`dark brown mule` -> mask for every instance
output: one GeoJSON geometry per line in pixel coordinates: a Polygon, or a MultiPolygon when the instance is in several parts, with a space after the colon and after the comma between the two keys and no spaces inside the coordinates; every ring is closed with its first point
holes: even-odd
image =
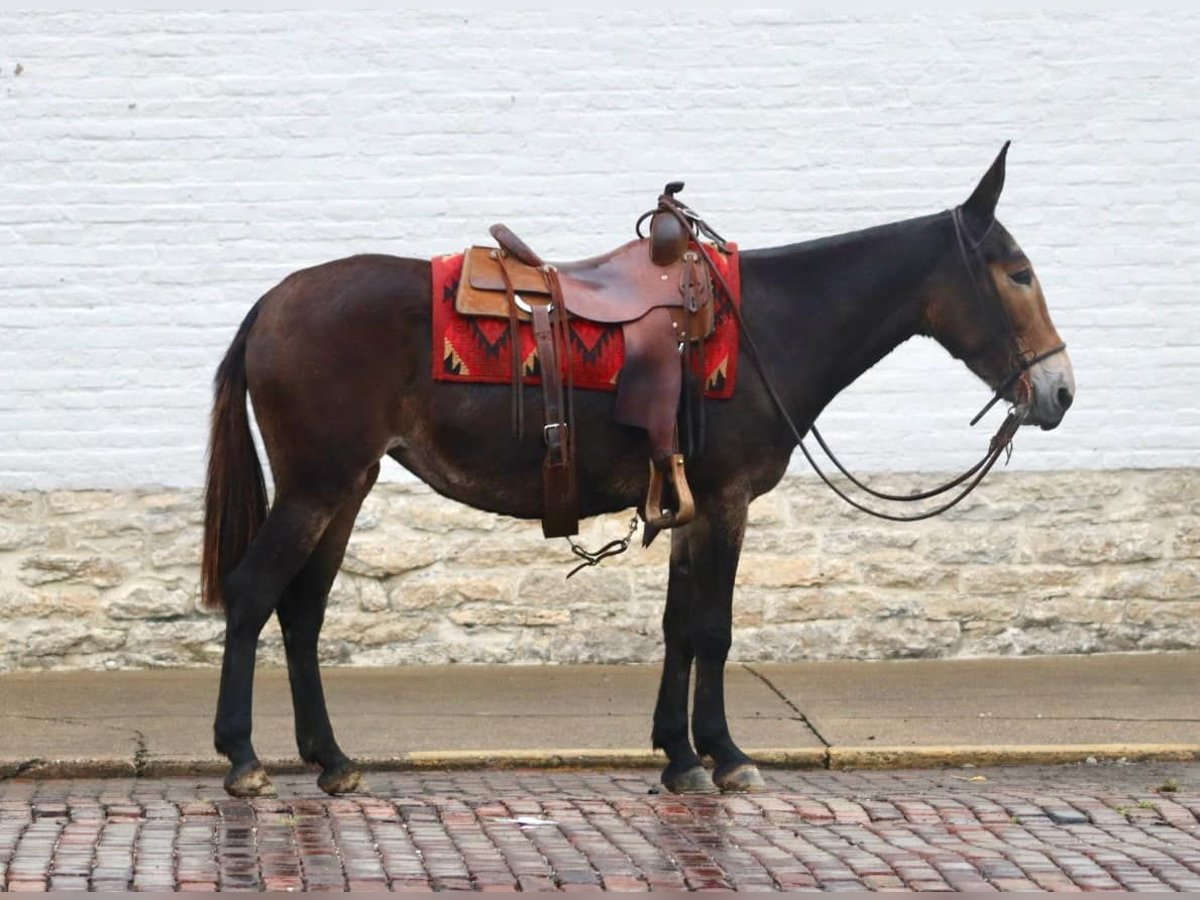
{"type": "MultiPolygon", "coordinates": [[[[290,275],[256,304],[243,322],[217,373],[207,487],[203,583],[207,604],[225,609],[227,628],[215,729],[216,748],[232,762],[225,788],[233,795],[259,795],[272,790],[251,743],[252,688],[258,637],[273,612],[282,623],[300,756],[323,769],[318,784],[331,794],[355,790],[361,775],[335,741],[323,695],[316,651],[327,599],[361,503],[376,480],[381,459],[390,456],[447,497],[496,513],[536,520],[542,515],[542,443],[514,438],[509,427],[509,388],[441,383],[431,379],[431,287],[428,261],[373,255],[335,261],[290,275]],[[270,510],[247,420],[248,390],[275,478],[275,498],[270,510]]],[[[733,399],[707,404],[707,447],[687,464],[698,511],[694,522],[673,532],[664,628],[665,657],[651,740],[667,754],[663,783],[675,790],[752,789],[762,784],[756,769],[729,734],[724,706],[723,672],[731,639],[732,595],[749,502],[780,482],[797,443],[764,389],[764,370],[799,429],[806,429],[839,391],[913,334],[932,336],[995,389],[1018,364],[1060,344],[1029,262],[993,215],[1005,177],[1003,150],[956,218],[947,212],[821,240],[741,254],[744,315],[762,358],[742,365],[733,399]],[[693,665],[697,676],[689,741],[688,693],[693,665]],[[712,776],[700,764],[704,755],[715,763],[712,776]]],[[[645,434],[613,423],[613,394],[583,391],[577,393],[579,502],[584,517],[636,507],[647,489],[645,434]]],[[[1005,390],[1026,422],[1052,429],[1071,403],[1074,387],[1068,358],[1060,353],[1034,365],[1005,390]]],[[[527,392],[533,422],[541,414],[539,391],[527,392]]]]}

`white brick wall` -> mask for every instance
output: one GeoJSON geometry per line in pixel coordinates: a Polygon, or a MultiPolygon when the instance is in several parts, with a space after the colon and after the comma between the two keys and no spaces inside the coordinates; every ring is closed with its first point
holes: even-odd
{"type": "MultiPolygon", "coordinates": [[[[1005,138],[1015,140],[1001,216],[1034,260],[1075,363],[1080,398],[1058,433],[1021,435],[1015,468],[1190,466],[1200,464],[1200,255],[1200,171],[1197,167],[1199,15],[977,13],[871,16],[768,13],[610,12],[415,15],[413,13],[0,13],[0,489],[200,483],[211,373],[244,313],[261,293],[294,268],[364,250],[426,256],[482,240],[488,224],[502,217],[554,257],[578,256],[616,245],[670,177],[688,181],[686,199],[747,248],[783,243],[946,208],[964,198],[1005,138]]],[[[875,469],[949,469],[971,459],[987,437],[965,427],[986,392],[937,347],[907,345],[836,402],[823,425],[851,463],[875,469]]]]}

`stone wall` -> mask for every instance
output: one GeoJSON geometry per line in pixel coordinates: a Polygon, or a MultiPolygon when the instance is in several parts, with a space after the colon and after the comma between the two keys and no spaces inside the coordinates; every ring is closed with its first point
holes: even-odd
{"type": "MultiPolygon", "coordinates": [[[[809,477],[794,476],[755,505],[739,576],[733,655],[742,660],[992,655],[1200,648],[1200,472],[1177,470],[997,474],[962,507],[942,519],[911,525],[880,523],[849,510],[809,477]]],[[[452,505],[418,484],[391,484],[378,487],[365,506],[333,593],[321,651],[327,662],[362,665],[391,663],[648,661],[657,660],[669,539],[563,580],[571,561],[564,542],[544,542],[537,526],[452,505]]],[[[0,496],[0,670],[214,665],[220,660],[223,619],[197,609],[197,566],[201,519],[197,491],[131,492],[22,492],[0,496]]],[[[596,545],[623,533],[627,515],[586,522],[585,540],[596,545]]],[[[278,630],[273,622],[264,636],[262,660],[283,662],[278,630]]],[[[913,476],[882,478],[894,487],[912,485],[913,476]]]]}

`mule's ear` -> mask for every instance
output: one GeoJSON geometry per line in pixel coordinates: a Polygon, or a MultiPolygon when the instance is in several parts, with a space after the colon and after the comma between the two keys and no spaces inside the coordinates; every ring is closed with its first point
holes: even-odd
{"type": "Polygon", "coordinates": [[[1006,141],[993,163],[963,206],[964,211],[978,222],[990,224],[994,217],[995,210],[1003,188],[1005,177],[1006,157],[1011,141],[1006,141]]]}

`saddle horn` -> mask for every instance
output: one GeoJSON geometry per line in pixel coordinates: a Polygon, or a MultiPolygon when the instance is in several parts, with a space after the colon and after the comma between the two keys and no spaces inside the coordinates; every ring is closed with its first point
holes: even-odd
{"type": "Polygon", "coordinates": [[[652,262],[656,265],[664,267],[674,265],[682,258],[692,237],[691,231],[687,228],[678,212],[674,208],[674,196],[684,188],[684,181],[672,181],[665,185],[663,195],[660,196],[658,210],[651,216],[649,232],[649,251],[652,262]]]}

